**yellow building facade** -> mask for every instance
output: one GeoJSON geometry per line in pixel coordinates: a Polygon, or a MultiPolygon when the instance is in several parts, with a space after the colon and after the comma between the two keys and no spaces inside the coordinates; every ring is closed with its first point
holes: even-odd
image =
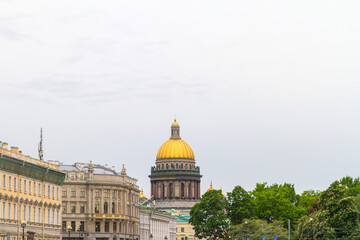
{"type": "Polygon", "coordinates": [[[66,176],[58,170],[60,170],[59,164],[47,162],[24,155],[16,146],[9,149],[7,143],[0,142],[0,232],[1,236],[5,236],[9,239],[13,240],[22,239],[23,233],[27,239],[52,240],[61,239],[61,187],[66,176]],[[21,223],[23,223],[24,229],[22,228],[21,223]]]}

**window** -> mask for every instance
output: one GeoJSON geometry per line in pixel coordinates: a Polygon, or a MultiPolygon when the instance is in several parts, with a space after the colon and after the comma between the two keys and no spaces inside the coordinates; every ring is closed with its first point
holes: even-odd
{"type": "Polygon", "coordinates": [[[12,180],[10,175],[9,178],[9,190],[12,190],[12,180]]]}
{"type": "Polygon", "coordinates": [[[33,186],[34,184],[33,189],[34,193],[33,191],[34,195],[36,195],[36,189],[37,191],[36,186],[36,182],[34,182],[33,186]]]}
{"type": "Polygon", "coordinates": [[[39,183],[38,186],[38,195],[41,196],[41,183],[39,183]]]}
{"type": "Polygon", "coordinates": [[[47,219],[49,226],[50,224],[50,209],[48,209],[48,214],[47,219]]]}
{"type": "Polygon", "coordinates": [[[21,209],[22,205],[23,204],[19,204],[19,217],[20,221],[22,218],[21,213],[22,215],[22,207],[21,209]]]}
{"type": "Polygon", "coordinates": [[[23,208],[23,220],[26,220],[26,206],[24,203],[23,208]]]}
{"type": "Polygon", "coordinates": [[[95,213],[99,213],[99,202],[97,202],[99,201],[95,202],[95,213]]]}
{"type": "Polygon", "coordinates": [[[57,210],[57,216],[56,225],[59,225],[59,210],[57,210]]]}
{"type": "Polygon", "coordinates": [[[11,219],[11,203],[8,203],[8,219],[11,219]]]}
{"type": "Polygon", "coordinates": [[[55,187],[52,187],[52,199],[55,199],[55,187]]]}
{"type": "Polygon", "coordinates": [[[67,213],[67,204],[65,203],[64,202],[62,206],[63,208],[62,213],[67,213]]]}
{"type": "Polygon", "coordinates": [[[46,184],[44,184],[43,187],[43,196],[46,197],[46,184]]]}
{"type": "Polygon", "coordinates": [[[71,197],[76,197],[76,190],[77,189],[73,188],[71,190],[71,197]]]}
{"type": "Polygon", "coordinates": [[[104,213],[108,213],[108,204],[106,201],[104,204],[104,213]]]}
{"type": "Polygon", "coordinates": [[[22,192],[22,179],[20,179],[19,184],[19,191],[22,192]]]}
{"type": "Polygon", "coordinates": [[[99,197],[99,190],[97,188],[95,191],[95,197],[99,197]]]}
{"type": "Polygon", "coordinates": [[[75,221],[71,221],[71,223],[72,231],[76,231],[76,226],[75,221]]]}
{"type": "Polygon", "coordinates": [[[80,204],[80,213],[85,213],[85,204],[80,204]]]}
{"type": "Polygon", "coordinates": [[[7,218],[6,217],[6,204],[7,203],[3,202],[3,219],[7,218]]]}
{"type": "Polygon", "coordinates": [[[105,222],[105,232],[109,232],[109,227],[110,223],[109,222],[105,222]]]}
{"type": "Polygon", "coordinates": [[[71,203],[71,213],[75,213],[76,211],[76,204],[75,203],[71,203]]]}
{"type": "Polygon", "coordinates": [[[62,231],[65,232],[66,230],[66,221],[62,221],[62,231]]]}
{"type": "Polygon", "coordinates": [[[80,230],[80,231],[84,231],[84,221],[80,221],[80,228],[79,226],[80,230]]]}
{"type": "Polygon", "coordinates": [[[55,210],[52,210],[52,222],[51,222],[54,226],[55,220],[55,210]]]}
{"type": "Polygon", "coordinates": [[[67,189],[62,189],[62,197],[67,197],[67,189]]]}
{"type": "Polygon", "coordinates": [[[80,191],[80,197],[85,197],[85,191],[86,190],[82,189],[80,191]]]}
{"type": "Polygon", "coordinates": [[[32,192],[32,183],[33,182],[29,181],[29,194],[33,193],[32,192]]]}
{"type": "Polygon", "coordinates": [[[109,190],[104,190],[104,197],[109,197],[109,190]]]}
{"type": "Polygon", "coordinates": [[[115,190],[112,190],[112,198],[115,198],[116,194],[115,196],[115,190]]]}
{"type": "Polygon", "coordinates": [[[16,208],[17,206],[15,202],[13,205],[13,219],[16,220],[17,220],[17,209],[16,208]]]}
{"type": "Polygon", "coordinates": [[[100,222],[95,222],[95,232],[100,232],[100,222]]]}
{"type": "Polygon", "coordinates": [[[3,188],[6,188],[6,176],[4,173],[3,178],[3,188]]]}
{"type": "Polygon", "coordinates": [[[48,198],[52,197],[50,195],[50,185],[48,185],[48,198]]]}
{"type": "Polygon", "coordinates": [[[115,211],[115,202],[112,202],[112,212],[114,215],[115,211]]]}
{"type": "Polygon", "coordinates": [[[59,188],[57,188],[57,200],[59,200],[59,188]]]}
{"type": "Polygon", "coordinates": [[[113,222],[113,232],[116,232],[117,230],[117,223],[115,222],[113,222]]]}
{"type": "Polygon", "coordinates": [[[184,232],[184,228],[182,226],[181,231],[182,232],[184,232]]]}
{"type": "Polygon", "coordinates": [[[36,207],[33,207],[33,222],[36,222],[36,207]]]}
{"type": "Polygon", "coordinates": [[[28,206],[28,220],[30,223],[31,219],[31,206],[28,206]]]}
{"type": "Polygon", "coordinates": [[[41,209],[39,206],[38,211],[38,222],[41,223],[41,209]]]}

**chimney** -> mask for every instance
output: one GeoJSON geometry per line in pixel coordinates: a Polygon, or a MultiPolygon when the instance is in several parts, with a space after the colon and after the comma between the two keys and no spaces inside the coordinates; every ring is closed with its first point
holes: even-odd
{"type": "Polygon", "coordinates": [[[7,149],[8,147],[8,145],[5,141],[2,146],[3,146],[4,149],[7,149]]]}
{"type": "Polygon", "coordinates": [[[11,146],[11,151],[15,153],[18,153],[19,151],[18,147],[11,146]]]}
{"type": "Polygon", "coordinates": [[[112,166],[111,168],[114,172],[115,170],[115,166],[112,166]]]}

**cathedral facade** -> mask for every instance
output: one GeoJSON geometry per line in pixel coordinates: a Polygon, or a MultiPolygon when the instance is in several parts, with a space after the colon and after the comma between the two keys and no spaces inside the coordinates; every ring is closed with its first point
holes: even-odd
{"type": "Polygon", "coordinates": [[[175,119],[171,126],[171,138],[162,144],[157,154],[155,164],[151,169],[151,174],[149,175],[151,184],[151,197],[155,202],[155,208],[163,210],[168,210],[175,209],[187,215],[195,203],[200,202],[201,195],[200,188],[200,182],[201,176],[199,166],[196,166],[195,157],[193,150],[180,136],[180,127],[178,123],[175,119]]]}

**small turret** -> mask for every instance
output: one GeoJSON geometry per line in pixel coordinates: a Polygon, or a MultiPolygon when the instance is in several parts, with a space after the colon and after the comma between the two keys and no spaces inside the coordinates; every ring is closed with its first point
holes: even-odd
{"type": "Polygon", "coordinates": [[[125,166],[124,163],[121,171],[121,175],[123,176],[126,176],[127,175],[125,166]]]}
{"type": "Polygon", "coordinates": [[[91,160],[88,166],[88,169],[89,179],[93,179],[93,175],[94,171],[92,162],[91,160]]]}

